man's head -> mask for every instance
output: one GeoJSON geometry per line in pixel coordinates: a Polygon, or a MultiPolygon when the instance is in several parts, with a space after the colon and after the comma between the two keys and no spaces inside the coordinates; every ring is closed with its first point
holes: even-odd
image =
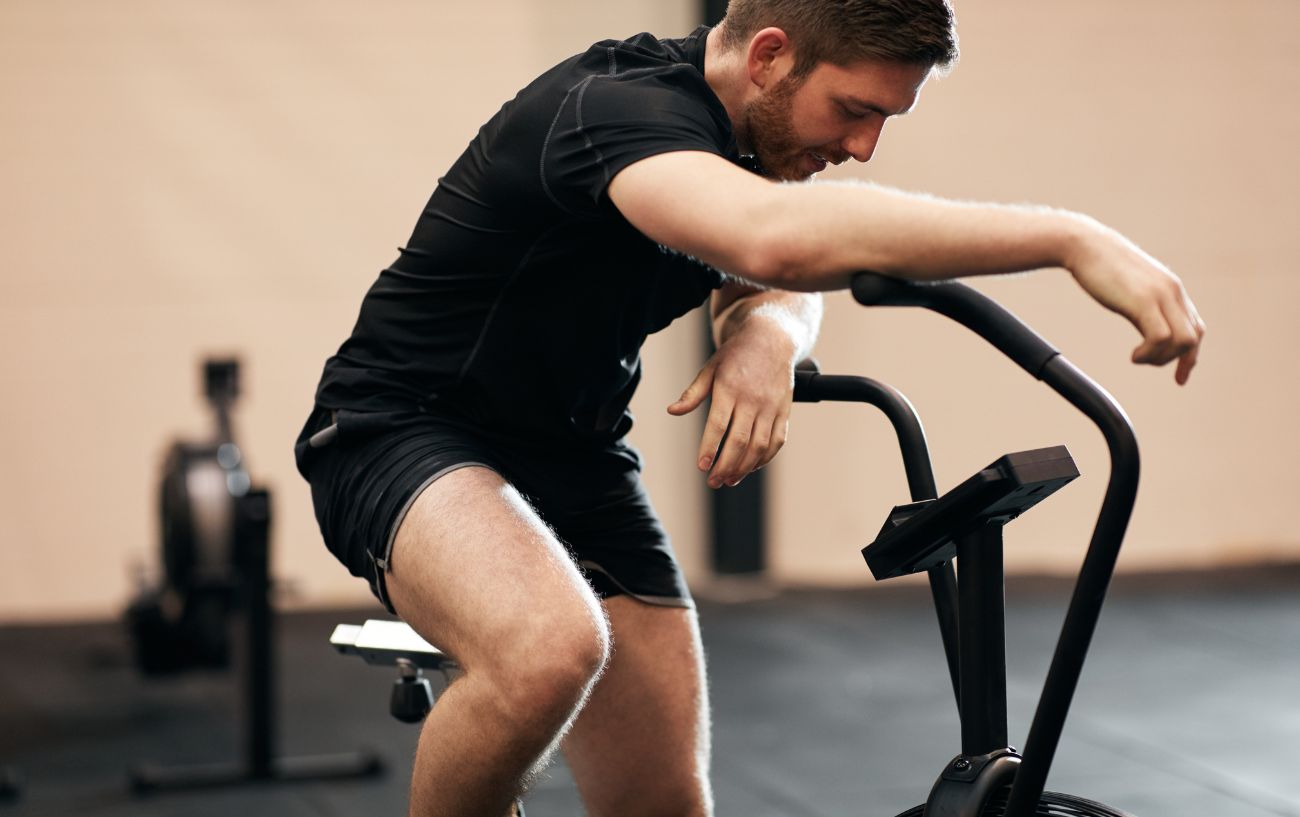
{"type": "Polygon", "coordinates": [[[910,110],[927,76],[950,69],[959,54],[953,14],[948,0],[730,0],[726,17],[718,29],[721,48],[742,60],[751,86],[735,123],[740,141],[757,156],[769,174],[784,179],[805,179],[829,163],[869,160],[886,118],[910,110]]]}
{"type": "Polygon", "coordinates": [[[942,72],[947,70],[956,62],[959,52],[953,12],[949,0],[730,0],[721,29],[723,49],[730,51],[745,48],[759,31],[773,27],[783,30],[796,46],[797,53],[793,73],[796,78],[806,76],[821,62],[843,67],[862,61],[905,63],[930,66],[942,72]]]}

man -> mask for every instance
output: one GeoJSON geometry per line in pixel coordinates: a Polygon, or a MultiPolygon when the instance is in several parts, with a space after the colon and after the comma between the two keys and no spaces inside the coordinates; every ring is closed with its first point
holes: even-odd
{"type": "Polygon", "coordinates": [[[862,185],[799,184],[829,164],[870,159],[886,119],[912,109],[929,74],[950,67],[958,51],[947,0],[732,0],[723,24],[674,41],[643,36],[599,43],[536,79],[489,122],[437,187],[407,246],[368,292],[352,336],[329,361],[297,450],[327,545],[396,614],[459,661],[466,673],[446,690],[423,726],[411,790],[412,815],[503,815],[561,740],[589,815],[710,815],[708,711],[697,621],[670,547],[641,487],[637,454],[624,443],[643,339],[710,296],[718,350],[669,411],[680,416],[711,400],[697,464],[712,488],[735,484],[774,457],[785,441],[794,364],[809,353],[822,311],[817,291],[845,288],[853,272],[866,268],[917,281],[1063,266],[1101,304],[1126,316],[1143,335],[1133,361],[1160,365],[1177,360],[1176,380],[1185,383],[1205,328],[1177,278],[1121,236],[1084,216],[1044,209],[963,204],[862,185]]]}

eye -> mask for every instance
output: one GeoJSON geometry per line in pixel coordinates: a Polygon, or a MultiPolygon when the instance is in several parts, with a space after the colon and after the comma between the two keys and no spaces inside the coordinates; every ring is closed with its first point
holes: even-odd
{"type": "Polygon", "coordinates": [[[849,119],[864,119],[870,116],[871,111],[857,111],[849,107],[843,103],[839,103],[839,106],[842,116],[849,119]]]}

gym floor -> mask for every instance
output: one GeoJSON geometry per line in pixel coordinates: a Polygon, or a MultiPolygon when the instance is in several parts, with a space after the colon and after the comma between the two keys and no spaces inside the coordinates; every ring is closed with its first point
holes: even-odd
{"type": "MultiPolygon", "coordinates": [[[[165,681],[142,681],[130,663],[124,633],[116,623],[0,629],[0,761],[22,780],[22,796],[0,804],[0,817],[310,816],[403,815],[416,730],[386,715],[391,671],[335,655],[325,642],[334,623],[375,617],[376,609],[286,615],[279,623],[279,744],[284,755],[338,753],[372,746],[387,760],[387,776],[364,780],[255,786],[133,798],[126,785],[126,769],[138,759],[177,763],[217,761],[236,757],[242,729],[235,675],[191,675],[165,681]]],[[[1300,817],[1300,701],[1300,566],[1244,572],[1116,579],[1048,787],[1098,800],[1145,817],[1300,817]]],[[[700,602],[711,671],[716,734],[714,780],[720,817],[893,815],[922,801],[941,766],[958,751],[956,718],[933,617],[923,587],[838,592],[800,591],[742,603],[700,602]]],[[[1012,741],[1023,740],[1070,587],[1052,580],[1020,580],[1008,586],[1008,667],[1012,741]]],[[[529,817],[577,816],[582,811],[565,769],[557,765],[528,798],[529,817]]]]}

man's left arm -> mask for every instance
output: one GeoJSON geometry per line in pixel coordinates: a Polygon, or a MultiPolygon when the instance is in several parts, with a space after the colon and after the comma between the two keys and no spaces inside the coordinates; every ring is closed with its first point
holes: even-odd
{"type": "Polygon", "coordinates": [[[822,306],[820,294],[761,289],[733,279],[714,292],[710,303],[716,351],[680,398],[668,408],[669,413],[680,416],[695,410],[708,397],[712,397],[699,452],[698,468],[709,473],[709,486],[737,485],[748,474],[770,462],[786,441],[795,365],[810,354],[820,325],[822,306]]]}

